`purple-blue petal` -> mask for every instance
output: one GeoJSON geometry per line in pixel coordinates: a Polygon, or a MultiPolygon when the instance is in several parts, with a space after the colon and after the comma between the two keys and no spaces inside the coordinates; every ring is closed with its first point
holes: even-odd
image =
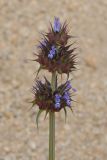
{"type": "Polygon", "coordinates": [[[51,48],[50,52],[49,50],[48,58],[52,59],[53,57],[56,53],[56,47],[53,45],[51,48]]]}
{"type": "Polygon", "coordinates": [[[54,22],[54,32],[59,32],[61,27],[60,21],[59,18],[55,17],[54,22]]]}
{"type": "Polygon", "coordinates": [[[48,58],[53,59],[53,54],[48,54],[48,58]]]}
{"type": "Polygon", "coordinates": [[[55,94],[55,97],[60,98],[61,98],[61,95],[59,94],[55,94]]]}
{"type": "Polygon", "coordinates": [[[55,108],[60,108],[60,103],[56,103],[55,106],[55,108]]]}
{"type": "Polygon", "coordinates": [[[77,89],[73,88],[71,89],[75,92],[77,92],[77,89]]]}
{"type": "Polygon", "coordinates": [[[66,100],[70,99],[70,96],[68,92],[65,92],[63,96],[64,99],[66,100]]]}
{"type": "Polygon", "coordinates": [[[71,104],[71,100],[67,100],[66,103],[69,107],[71,104]]]}
{"type": "Polygon", "coordinates": [[[38,48],[43,48],[41,47],[46,46],[46,40],[44,40],[41,42],[40,43],[38,46],[38,48]]]}
{"type": "Polygon", "coordinates": [[[55,94],[55,108],[60,108],[61,95],[59,94],[55,94]]]}
{"type": "Polygon", "coordinates": [[[66,85],[66,89],[64,90],[68,90],[72,88],[71,83],[70,85],[70,81],[67,81],[66,85]]]}

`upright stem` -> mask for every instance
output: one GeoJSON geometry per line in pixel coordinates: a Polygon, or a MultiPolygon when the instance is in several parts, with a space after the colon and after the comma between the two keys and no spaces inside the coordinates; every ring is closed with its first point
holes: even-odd
{"type": "Polygon", "coordinates": [[[54,112],[50,112],[49,115],[49,160],[55,160],[55,113],[54,112]]]}
{"type": "MultiPolygon", "coordinates": [[[[55,160],[55,112],[50,111],[49,114],[49,160],[55,160]]],[[[52,89],[54,92],[55,88],[56,74],[57,73],[53,73],[52,76],[52,82],[51,80],[52,89]]]]}

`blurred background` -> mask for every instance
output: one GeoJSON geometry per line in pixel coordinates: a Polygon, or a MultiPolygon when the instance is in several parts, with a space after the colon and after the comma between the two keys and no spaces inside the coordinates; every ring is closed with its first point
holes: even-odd
{"type": "MultiPolygon", "coordinates": [[[[32,97],[31,88],[33,84],[35,76],[34,72],[38,69],[39,64],[27,60],[34,58],[33,53],[34,48],[41,36],[40,33],[43,31],[47,31],[50,21],[53,21],[54,16],[60,17],[62,22],[66,20],[69,22],[71,33],[77,37],[76,39],[78,47],[79,57],[78,55],[79,63],[79,69],[73,75],[73,79],[72,84],[78,91],[75,97],[76,102],[74,105],[74,115],[69,111],[67,121],[65,125],[63,111],[56,115],[56,160],[107,160],[107,52],[106,54],[107,46],[107,0],[62,0],[58,1],[48,0],[10,0],[12,1],[2,0],[0,2],[0,160],[48,160],[48,118],[44,121],[44,116],[40,117],[39,131],[37,131],[35,122],[36,108],[29,110],[31,106],[28,102],[32,97]]],[[[43,71],[42,75],[50,76],[48,72],[43,71]]]]}

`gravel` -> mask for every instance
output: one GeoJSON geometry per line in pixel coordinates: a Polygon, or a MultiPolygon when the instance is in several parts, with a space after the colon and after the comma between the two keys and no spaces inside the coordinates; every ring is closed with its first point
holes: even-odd
{"type": "MultiPolygon", "coordinates": [[[[35,76],[34,72],[38,69],[39,65],[29,60],[33,58],[33,49],[40,37],[41,32],[47,29],[49,22],[53,20],[54,16],[60,17],[62,22],[67,19],[69,23],[71,33],[77,37],[76,39],[78,47],[79,57],[79,63],[77,72],[73,74],[73,85],[78,91],[75,97],[76,102],[74,105],[74,114],[68,112],[67,124],[64,121],[64,113],[62,112],[56,115],[56,159],[67,160],[106,160],[107,158],[107,97],[107,56],[106,52],[107,48],[107,0],[84,0],[80,1],[76,0],[65,0],[55,1],[49,0],[45,1],[39,0],[40,1],[29,0],[10,0],[12,1],[1,0],[0,3],[0,160],[44,160],[48,159],[48,118],[44,121],[42,116],[40,120],[40,128],[38,132],[35,124],[36,108],[30,110],[31,105],[28,103],[32,98],[31,88],[34,81],[35,76]]],[[[42,71],[40,78],[45,75],[50,78],[50,74],[48,72],[42,71]]]]}

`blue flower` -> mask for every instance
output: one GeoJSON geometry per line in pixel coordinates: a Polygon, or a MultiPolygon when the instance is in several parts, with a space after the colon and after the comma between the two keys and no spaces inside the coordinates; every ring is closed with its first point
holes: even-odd
{"type": "Polygon", "coordinates": [[[59,18],[55,17],[54,22],[54,32],[59,32],[61,27],[60,21],[59,18]]]}
{"type": "Polygon", "coordinates": [[[70,96],[68,92],[65,92],[63,98],[66,100],[70,99],[70,96]]]}
{"type": "Polygon", "coordinates": [[[56,94],[55,97],[55,108],[60,108],[61,95],[60,94],[56,94]]]}
{"type": "Polygon", "coordinates": [[[71,89],[75,92],[76,92],[78,91],[74,88],[71,89]]]}
{"type": "Polygon", "coordinates": [[[71,86],[70,81],[67,81],[66,86],[65,92],[66,91],[67,91],[71,89],[74,91],[72,92],[77,92],[77,90],[71,86]]]}
{"type": "Polygon", "coordinates": [[[71,106],[71,100],[69,98],[66,102],[67,105],[70,106],[71,106]]]}
{"type": "Polygon", "coordinates": [[[72,87],[69,80],[68,82],[67,80],[66,87],[65,91],[66,89],[66,91],[71,89],[72,87]]]}
{"type": "Polygon", "coordinates": [[[60,108],[60,103],[55,103],[55,108],[60,108]]]}
{"type": "Polygon", "coordinates": [[[53,54],[48,54],[48,58],[53,59],[53,54]]]}
{"type": "Polygon", "coordinates": [[[46,46],[46,40],[44,40],[41,42],[40,43],[38,46],[38,48],[43,48],[41,47],[46,46]]]}
{"type": "Polygon", "coordinates": [[[56,53],[56,47],[53,45],[51,48],[51,49],[48,55],[48,58],[53,59],[53,58],[56,53]]]}
{"type": "Polygon", "coordinates": [[[71,101],[69,92],[65,92],[63,96],[63,98],[66,102],[66,103],[69,107],[71,105],[71,101]]]}

